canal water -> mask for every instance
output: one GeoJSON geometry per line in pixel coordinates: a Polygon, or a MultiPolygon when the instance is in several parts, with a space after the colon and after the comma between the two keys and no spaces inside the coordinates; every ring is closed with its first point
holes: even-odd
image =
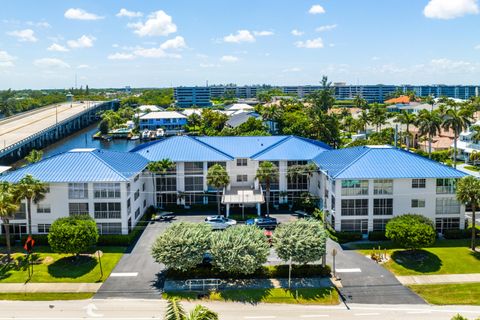
{"type": "Polygon", "coordinates": [[[98,130],[98,124],[94,124],[75,133],[43,149],[44,157],[48,157],[59,153],[68,151],[77,148],[95,148],[113,151],[125,152],[130,150],[143,142],[139,140],[114,139],[110,141],[106,141],[99,139],[93,139],[92,137],[98,130]]]}

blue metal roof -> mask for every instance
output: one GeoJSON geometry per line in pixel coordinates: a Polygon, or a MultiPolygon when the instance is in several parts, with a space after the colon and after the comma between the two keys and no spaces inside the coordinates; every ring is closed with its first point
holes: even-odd
{"type": "Polygon", "coordinates": [[[363,146],[358,147],[334,150],[322,153],[315,157],[314,162],[331,177],[335,179],[384,179],[407,178],[460,178],[466,175],[466,174],[455,169],[411,152],[387,146],[363,146]]]}
{"type": "Polygon", "coordinates": [[[15,183],[28,174],[32,175],[35,178],[48,183],[75,182],[118,182],[127,181],[134,175],[142,171],[148,163],[148,160],[138,154],[132,153],[115,152],[96,149],[75,149],[68,152],[58,154],[35,163],[10,172],[0,177],[0,181],[6,181],[15,183]]]}
{"type": "Polygon", "coordinates": [[[166,139],[157,141],[143,145],[141,145],[131,150],[131,153],[134,152],[141,155],[150,161],[156,161],[164,159],[169,159],[174,162],[197,161],[224,161],[233,160],[233,158],[226,154],[192,137],[186,136],[174,136],[166,139]]]}
{"type": "Polygon", "coordinates": [[[268,160],[272,161],[287,160],[309,160],[314,158],[320,153],[331,149],[329,146],[321,142],[313,140],[300,138],[295,136],[288,136],[287,138],[282,140],[257,154],[252,156],[253,159],[258,160],[268,160]]]}
{"type": "Polygon", "coordinates": [[[227,161],[236,158],[250,158],[260,160],[310,160],[321,152],[331,148],[322,142],[291,136],[238,136],[200,137],[176,136],[139,146],[131,150],[140,154],[151,161],[155,161],[167,158],[175,162],[180,161],[227,161]]]}

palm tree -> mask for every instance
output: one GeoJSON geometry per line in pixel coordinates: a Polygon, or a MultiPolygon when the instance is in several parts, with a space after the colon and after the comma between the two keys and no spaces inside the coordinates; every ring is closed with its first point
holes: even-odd
{"type": "Polygon", "coordinates": [[[193,127],[193,131],[196,131],[197,129],[201,124],[201,116],[197,113],[193,112],[187,119],[189,127],[193,127]]]}
{"type": "Polygon", "coordinates": [[[437,111],[421,110],[418,115],[417,122],[416,124],[419,130],[419,134],[422,136],[428,136],[429,149],[428,147],[429,158],[431,158],[432,147],[432,143],[433,137],[439,133],[441,129],[442,119],[437,111]]]}
{"type": "Polygon", "coordinates": [[[42,159],[43,155],[43,151],[34,149],[30,151],[30,152],[25,158],[26,162],[30,164],[38,162],[42,159]]]}
{"type": "Polygon", "coordinates": [[[8,261],[10,261],[11,246],[10,239],[10,231],[9,227],[11,218],[12,220],[15,214],[19,208],[18,200],[15,195],[13,187],[9,183],[5,183],[0,186],[0,218],[2,221],[4,227],[6,239],[7,255],[8,261]]]}
{"type": "Polygon", "coordinates": [[[261,182],[265,183],[266,189],[265,187],[266,195],[266,205],[267,215],[268,217],[270,212],[269,210],[270,192],[271,182],[277,181],[279,173],[278,168],[273,162],[265,161],[260,163],[258,170],[257,168],[256,178],[261,182]]]}
{"type": "Polygon", "coordinates": [[[229,176],[225,168],[219,164],[215,164],[209,168],[207,174],[207,184],[215,188],[216,188],[217,197],[217,201],[218,215],[222,214],[221,213],[221,208],[220,189],[224,188],[229,184],[230,180],[229,176]]]}
{"type": "Polygon", "coordinates": [[[368,104],[366,100],[359,95],[356,95],[353,101],[354,106],[357,108],[362,109],[367,108],[368,104]]]}
{"type": "Polygon", "coordinates": [[[168,300],[167,310],[164,319],[167,320],[219,320],[218,314],[201,305],[198,305],[187,315],[185,311],[180,303],[178,299],[175,298],[168,300]]]}
{"type": "Polygon", "coordinates": [[[157,189],[156,191],[155,175],[158,174],[165,174],[169,171],[175,168],[175,163],[170,160],[165,158],[161,160],[148,163],[147,168],[147,170],[151,173],[153,190],[152,195],[153,193],[153,202],[151,203],[155,204],[156,202],[156,195],[157,189]]]}
{"type": "Polygon", "coordinates": [[[457,155],[457,140],[459,135],[462,131],[470,126],[471,122],[466,110],[462,108],[458,111],[455,105],[453,108],[447,110],[443,121],[442,126],[446,131],[452,129],[454,133],[454,144],[453,161],[453,165],[456,169],[457,155]]]}
{"type": "Polygon", "coordinates": [[[472,176],[466,176],[458,181],[456,191],[457,199],[461,202],[466,204],[470,204],[472,208],[472,226],[471,245],[471,249],[475,252],[476,246],[476,232],[477,230],[475,225],[476,215],[476,209],[480,207],[480,180],[472,176]]]}
{"type": "Polygon", "coordinates": [[[361,126],[363,129],[364,133],[366,133],[368,124],[370,124],[371,120],[371,119],[370,115],[368,111],[364,109],[365,110],[362,110],[358,118],[358,121],[361,126]]]}
{"type": "Polygon", "coordinates": [[[435,100],[433,96],[434,95],[430,95],[425,97],[423,98],[425,99],[423,99],[425,103],[431,105],[431,111],[433,111],[433,108],[435,104],[435,100]]]}
{"type": "Polygon", "coordinates": [[[386,108],[378,104],[373,104],[373,105],[370,109],[369,115],[371,120],[372,121],[370,122],[376,126],[376,132],[378,132],[381,130],[381,126],[385,124],[387,120],[388,116],[387,113],[386,108]]]}
{"type": "Polygon", "coordinates": [[[410,134],[409,127],[416,122],[416,118],[415,114],[411,113],[410,113],[406,110],[401,110],[400,114],[398,114],[395,120],[397,122],[401,124],[406,125],[406,135],[407,133],[406,142],[406,149],[409,150],[410,146],[410,134]]]}
{"type": "Polygon", "coordinates": [[[18,198],[19,199],[25,198],[27,201],[27,214],[28,234],[31,235],[32,233],[31,212],[32,202],[37,203],[43,199],[47,190],[45,184],[31,175],[27,174],[26,176],[21,179],[16,185],[15,188],[18,198]]]}

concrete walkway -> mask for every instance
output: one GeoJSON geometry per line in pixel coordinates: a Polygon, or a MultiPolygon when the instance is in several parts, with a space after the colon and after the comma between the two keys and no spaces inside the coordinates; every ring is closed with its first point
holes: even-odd
{"type": "Polygon", "coordinates": [[[429,275],[407,276],[397,276],[398,281],[404,285],[416,285],[439,284],[462,283],[480,283],[480,273],[476,273],[474,274],[459,274],[437,275],[429,275]]]}
{"type": "Polygon", "coordinates": [[[2,283],[0,286],[0,293],[25,293],[46,292],[50,293],[54,292],[59,293],[64,293],[97,292],[102,284],[100,283],[26,283],[28,284],[20,283],[2,283]]]}

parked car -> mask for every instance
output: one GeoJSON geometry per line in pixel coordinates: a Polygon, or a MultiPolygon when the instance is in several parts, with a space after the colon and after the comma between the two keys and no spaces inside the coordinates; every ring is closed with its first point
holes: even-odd
{"type": "Polygon", "coordinates": [[[207,222],[213,220],[221,220],[226,223],[230,225],[234,225],[238,223],[237,222],[236,220],[227,218],[221,215],[215,215],[213,216],[209,216],[205,218],[205,222],[207,222]]]}
{"type": "Polygon", "coordinates": [[[229,227],[235,224],[236,224],[236,220],[228,219],[222,216],[218,216],[216,217],[208,217],[205,219],[205,223],[209,224],[212,228],[214,230],[224,230],[229,227]]]}
{"type": "Polygon", "coordinates": [[[264,217],[260,218],[249,219],[246,221],[246,225],[255,225],[259,227],[259,228],[268,229],[275,229],[276,227],[279,223],[278,223],[276,218],[267,217],[264,217]]]}

